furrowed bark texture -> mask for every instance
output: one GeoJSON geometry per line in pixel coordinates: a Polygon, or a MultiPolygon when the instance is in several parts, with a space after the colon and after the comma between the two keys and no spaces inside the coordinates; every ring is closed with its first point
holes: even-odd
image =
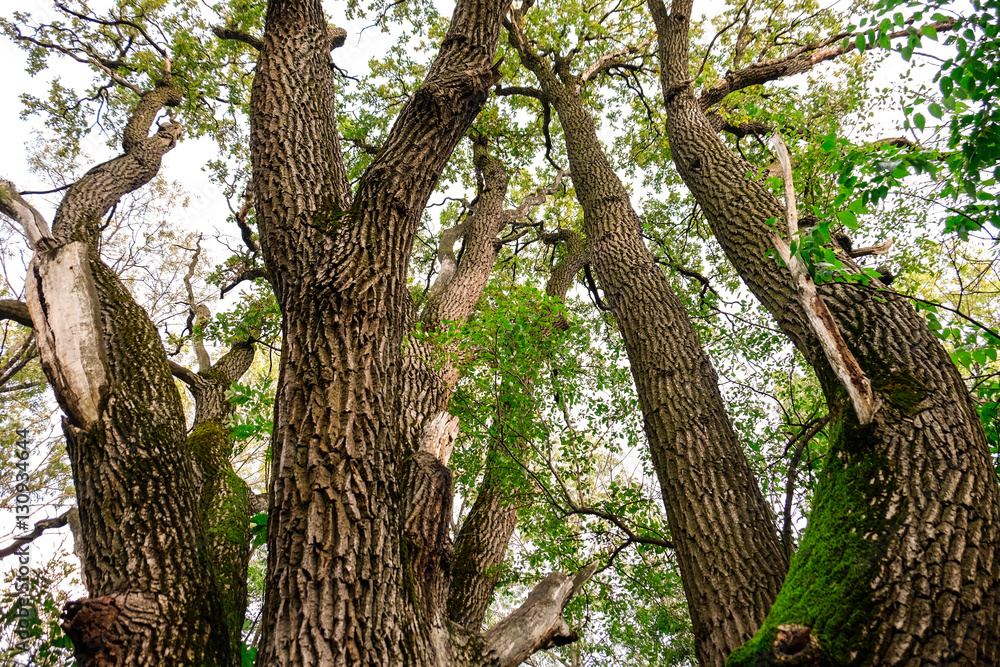
{"type": "MultiPolygon", "coordinates": [[[[503,209],[509,178],[502,161],[489,154],[485,137],[480,137],[473,142],[474,164],[483,186],[473,209],[463,221],[443,232],[438,251],[440,273],[429,291],[426,302],[419,318],[422,334],[440,333],[449,323],[460,324],[466,321],[473,312],[491,273],[499,248],[498,234],[507,225],[515,220],[516,211],[503,209]],[[461,264],[457,260],[454,245],[461,239],[464,245],[461,264]]],[[[458,378],[458,371],[453,359],[454,350],[417,336],[411,331],[408,336],[403,360],[402,415],[406,444],[415,449],[427,423],[437,415],[446,410],[458,378]]]]}
{"type": "MultiPolygon", "coordinates": [[[[348,194],[333,118],[333,77],[321,4],[318,0],[271,1],[251,101],[251,149],[261,245],[282,307],[284,339],[276,407],[269,523],[269,565],[260,662],[269,665],[431,665],[446,662],[438,620],[420,615],[424,593],[416,580],[420,546],[409,542],[402,529],[400,483],[410,450],[400,433],[400,354],[406,310],[406,269],[419,217],[443,167],[480,108],[496,76],[492,66],[500,26],[501,3],[495,0],[459,1],[440,52],[422,85],[400,113],[381,153],[363,177],[353,202],[348,194]]],[[[426,504],[428,513],[444,511],[440,502],[426,504]]]]}
{"type": "Polygon", "coordinates": [[[788,564],[774,522],[726,414],[714,369],[698,340],[685,311],[641,237],[641,220],[632,208],[627,192],[612,168],[597,137],[592,119],[583,106],[580,91],[583,83],[563,65],[557,72],[530,50],[517,31],[508,29],[525,65],[534,72],[543,91],[557,111],[563,130],[577,197],[583,209],[588,243],[598,276],[623,336],[644,417],[644,425],[661,487],[693,625],[699,661],[705,665],[721,665],[729,653],[753,635],[763,621],[781,585],[788,564]]]}
{"type": "Polygon", "coordinates": [[[249,486],[235,471],[230,460],[233,450],[227,421],[236,409],[226,398],[226,391],[246,373],[253,361],[255,347],[246,341],[234,344],[230,351],[208,369],[197,373],[187,371],[179,373],[174,368],[174,374],[187,383],[195,399],[196,414],[192,431],[188,437],[188,448],[193,458],[200,513],[206,530],[209,555],[214,565],[227,628],[232,644],[239,647],[247,604],[247,571],[250,557],[251,519],[253,513],[252,492],[249,486]]]}
{"type": "Polygon", "coordinates": [[[180,92],[167,75],[154,89],[142,97],[124,133],[124,154],[91,170],[69,189],[57,212],[51,235],[37,214],[22,223],[42,233],[33,243],[35,254],[27,275],[27,305],[38,336],[42,366],[66,415],[63,422],[79,507],[79,535],[83,542],[82,575],[91,597],[67,604],[63,627],[75,645],[78,662],[89,665],[228,665],[238,663],[239,652],[224,628],[214,570],[206,552],[181,404],[157,330],[114,273],[98,258],[96,249],[100,218],[121,196],[148,182],[158,171],[162,156],[174,146],[181,128],[171,123],[148,137],[149,124],[162,107],[180,102],[180,92]]]}
{"type": "Polygon", "coordinates": [[[769,246],[766,219],[782,215],[782,206],[765,185],[747,177],[754,169],[727,149],[712,130],[688,84],[688,24],[691,2],[676,2],[670,15],[658,0],[649,1],[657,23],[669,139],[676,166],[705,213],[720,244],[749,287],[816,370],[830,404],[832,446],[804,536],[779,597],[759,634],[732,657],[731,664],[983,665],[1000,663],[1000,560],[998,552],[1000,498],[982,428],[968,392],[945,350],[905,299],[894,294],[835,284],[819,288],[848,346],[869,379],[881,404],[870,427],[859,427],[844,392],[808,328],[789,273],[764,255],[769,246]]]}
{"type": "MultiPolygon", "coordinates": [[[[484,476],[469,514],[463,522],[455,543],[452,580],[448,600],[448,617],[455,623],[472,630],[479,630],[483,624],[499,578],[507,547],[518,521],[518,504],[527,501],[503,486],[504,467],[513,465],[509,457],[523,451],[527,445],[514,429],[504,428],[509,416],[501,403],[496,422],[498,442],[491,443],[487,452],[484,476]]],[[[545,237],[546,242],[566,242],[567,255],[554,269],[546,288],[547,296],[563,301],[577,274],[590,258],[584,239],[577,233],[564,230],[545,237]]],[[[529,393],[534,383],[526,380],[524,390],[529,393]]],[[[555,322],[551,326],[565,326],[564,322],[555,322]]]]}
{"type": "Polygon", "coordinates": [[[681,305],[641,239],[641,221],[632,208],[627,193],[607,159],[580,96],[580,82],[567,71],[556,74],[536,55],[522,51],[522,60],[538,77],[541,87],[557,110],[564,132],[577,195],[584,210],[586,230],[595,268],[623,334],[644,415],[645,426],[664,498],[694,626],[699,657],[703,664],[719,664],[726,653],[752,635],[764,618],[784,576],[786,563],[773,522],[726,415],[714,372],[681,305]]]}

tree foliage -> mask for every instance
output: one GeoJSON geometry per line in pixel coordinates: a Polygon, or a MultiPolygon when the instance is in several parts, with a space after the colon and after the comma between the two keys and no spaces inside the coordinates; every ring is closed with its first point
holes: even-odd
{"type": "MultiPolygon", "coordinates": [[[[103,637],[82,611],[126,593],[155,596],[167,664],[272,664],[519,664],[502,652],[515,645],[534,664],[708,665],[733,651],[732,665],[780,659],[783,648],[835,664],[946,655],[968,662],[975,648],[934,649],[925,631],[888,659],[890,622],[873,584],[907,587],[878,568],[897,567],[900,492],[908,511],[925,501],[908,494],[909,454],[924,466],[938,454],[930,409],[973,410],[951,462],[937,466],[929,486],[953,484],[948,470],[960,469],[971,500],[958,502],[982,525],[982,568],[994,563],[1000,382],[997,258],[997,5],[976,0],[966,12],[946,3],[729,2],[714,16],[686,16],[683,3],[529,1],[502,9],[494,0],[462,0],[451,21],[431,2],[352,4],[330,17],[317,1],[195,3],[185,0],[60,1],[42,19],[20,11],[0,19],[0,30],[25,51],[29,74],[43,76],[56,58],[75,64],[80,76],[48,78],[48,93],[23,93],[24,117],[40,119],[38,144],[27,160],[50,200],[0,184],[4,215],[56,210],[49,235],[4,228],[0,372],[0,452],[15,447],[12,433],[28,428],[36,444],[31,493],[55,517],[80,493],[84,527],[73,525],[87,593],[68,605],[62,637],[56,621],[73,561],[67,555],[35,570],[31,654],[4,651],[43,664],[65,664],[68,647],[105,665],[140,650],[124,630],[103,637]],[[655,432],[668,379],[702,386],[639,355],[687,332],[722,398],[694,397],[731,430],[750,480],[714,460],[692,474],[712,492],[699,499],[775,546],[777,582],[792,568],[781,594],[761,592],[730,618],[706,618],[696,576],[714,585],[746,576],[705,555],[704,573],[691,571],[670,482],[700,450],[682,421],[655,432]],[[118,383],[100,428],[85,420],[36,339],[52,327],[24,314],[36,298],[23,287],[55,251],[77,244],[88,254],[107,351],[102,362],[118,383]],[[174,469],[128,471],[127,480],[150,497],[174,483],[186,521],[138,527],[169,541],[187,534],[191,547],[165,568],[179,593],[145,581],[129,544],[102,563],[99,514],[120,520],[82,443],[114,462],[142,432],[174,469]],[[231,215],[191,230],[173,222],[188,195],[156,163],[96,209],[77,212],[91,184],[158,137],[166,156],[178,140],[213,146],[204,177],[219,186],[231,215]],[[785,275],[800,260],[881,403],[875,426],[866,431],[800,315],[785,275]],[[672,294],[674,330],[635,329],[628,319],[631,290],[672,294]],[[782,172],[766,137],[779,132],[790,147],[801,232],[785,234],[782,172]],[[547,584],[564,591],[539,640],[509,629],[547,584]],[[658,280],[615,281],[608,237],[629,238],[658,280]],[[900,354],[871,313],[912,313],[913,348],[900,354]],[[486,615],[460,607],[468,570],[488,599],[486,615]],[[174,374],[147,381],[163,402],[142,413],[140,376],[150,368],[174,374]],[[763,497],[768,526],[758,529],[740,483],[763,497]],[[740,233],[770,248],[768,257],[739,257],[740,233]],[[717,163],[743,171],[712,192],[717,163]],[[734,192],[752,220],[737,234],[734,192]],[[138,319],[147,333],[130,338],[119,323],[138,319]],[[581,119],[593,119],[595,142],[582,144],[581,119]],[[133,406],[134,425],[113,411],[116,402],[133,406]],[[791,257],[781,260],[774,237],[786,236],[791,257]],[[367,34],[385,49],[361,52],[367,34]],[[66,438],[50,426],[62,410],[66,438]],[[905,421],[913,442],[897,445],[905,421]]],[[[961,599],[990,598],[976,609],[996,620],[1000,579],[974,585],[964,569],[961,599]]],[[[702,552],[740,553],[741,545],[705,544],[714,526],[702,526],[702,552]]],[[[980,655],[996,655],[998,638],[985,631],[980,655]]],[[[3,503],[10,504],[17,481],[3,471],[3,503]]]]}

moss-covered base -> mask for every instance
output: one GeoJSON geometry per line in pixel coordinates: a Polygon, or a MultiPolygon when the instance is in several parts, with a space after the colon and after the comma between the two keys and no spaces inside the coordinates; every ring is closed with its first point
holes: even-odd
{"type": "Polygon", "coordinates": [[[835,665],[864,664],[873,638],[867,632],[874,609],[872,581],[885,557],[888,539],[904,509],[897,506],[890,514],[893,475],[888,472],[890,462],[881,455],[872,452],[872,428],[846,427],[837,423],[831,436],[833,446],[815,497],[812,513],[800,548],[793,558],[788,576],[763,626],[754,638],[731,655],[727,663],[731,667],[747,667],[759,665],[835,665]],[[793,655],[776,648],[781,626],[805,626],[820,648],[801,663],[793,655]]]}

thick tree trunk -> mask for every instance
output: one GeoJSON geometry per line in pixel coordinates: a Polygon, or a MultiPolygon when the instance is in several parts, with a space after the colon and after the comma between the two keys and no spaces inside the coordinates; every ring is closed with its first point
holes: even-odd
{"type": "Polygon", "coordinates": [[[502,8],[497,0],[459,2],[439,54],[422,86],[403,108],[380,154],[362,179],[353,203],[346,185],[333,116],[333,74],[330,64],[328,32],[319,0],[271,1],[252,97],[251,143],[261,244],[282,307],[284,336],[273,440],[274,466],[270,483],[269,558],[261,662],[268,665],[447,665],[450,640],[439,608],[428,618],[426,594],[436,586],[420,578],[425,549],[406,533],[404,525],[432,525],[444,502],[427,502],[416,510],[428,512],[425,518],[401,517],[401,479],[413,477],[418,461],[400,431],[400,352],[406,318],[405,271],[420,215],[444,165],[479,110],[496,76],[493,65],[502,8]]]}
{"type": "Polygon", "coordinates": [[[641,237],[641,220],[632,208],[627,191],[609,163],[581,98],[582,79],[561,69],[558,75],[527,47],[523,37],[510,31],[524,63],[535,73],[542,91],[557,111],[563,129],[576,194],[583,209],[588,242],[599,279],[623,336],[644,417],[644,424],[661,488],[695,633],[698,660],[705,665],[721,665],[729,653],[753,635],[763,621],[784,579],[787,563],[772,516],[727,417],[715,373],[683,308],[641,237]]]}
{"type": "Polygon", "coordinates": [[[765,255],[769,247],[766,219],[783,216],[783,208],[765,184],[748,178],[754,169],[727,149],[717,137],[690,88],[687,51],[690,2],[676,2],[670,15],[658,0],[649,1],[657,22],[668,133],[675,164],[705,213],[720,244],[749,287],[816,370],[830,404],[832,445],[803,540],[777,601],[758,635],[732,657],[731,664],[983,665],[1000,663],[1000,495],[980,422],[970,397],[948,355],[907,301],[891,292],[836,284],[819,288],[848,346],[869,379],[880,405],[870,426],[859,426],[846,393],[829,367],[798,300],[790,273],[765,255]]]}
{"type": "Polygon", "coordinates": [[[222,604],[206,544],[180,401],[157,330],[114,273],[96,256],[100,217],[123,195],[144,185],[157,173],[162,156],[175,145],[181,128],[171,123],[147,137],[151,122],[163,106],[179,104],[181,92],[167,76],[138,102],[124,133],[124,154],[91,170],[69,189],[58,210],[51,234],[41,217],[6,183],[0,183],[0,210],[22,222],[35,251],[26,282],[27,305],[38,336],[42,366],[66,414],[64,426],[78,500],[81,538],[86,542],[81,574],[91,597],[67,604],[63,627],[75,644],[78,661],[91,665],[233,665],[240,655],[222,619],[222,604]]]}

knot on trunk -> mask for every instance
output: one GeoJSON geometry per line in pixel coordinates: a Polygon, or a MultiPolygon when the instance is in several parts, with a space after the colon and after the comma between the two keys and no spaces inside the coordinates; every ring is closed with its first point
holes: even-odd
{"type": "Polygon", "coordinates": [[[347,32],[344,28],[329,26],[327,30],[326,38],[328,42],[331,51],[341,47],[346,43],[347,32]]]}
{"type": "Polygon", "coordinates": [[[778,625],[776,638],[773,647],[776,665],[791,666],[819,665],[822,654],[820,646],[816,637],[812,635],[810,627],[794,624],[778,625]]]}
{"type": "Polygon", "coordinates": [[[81,664],[88,665],[109,665],[116,664],[119,650],[117,633],[112,630],[121,611],[115,596],[103,596],[103,597],[72,601],[67,603],[61,616],[61,627],[74,644],[76,660],[81,664]]]}

